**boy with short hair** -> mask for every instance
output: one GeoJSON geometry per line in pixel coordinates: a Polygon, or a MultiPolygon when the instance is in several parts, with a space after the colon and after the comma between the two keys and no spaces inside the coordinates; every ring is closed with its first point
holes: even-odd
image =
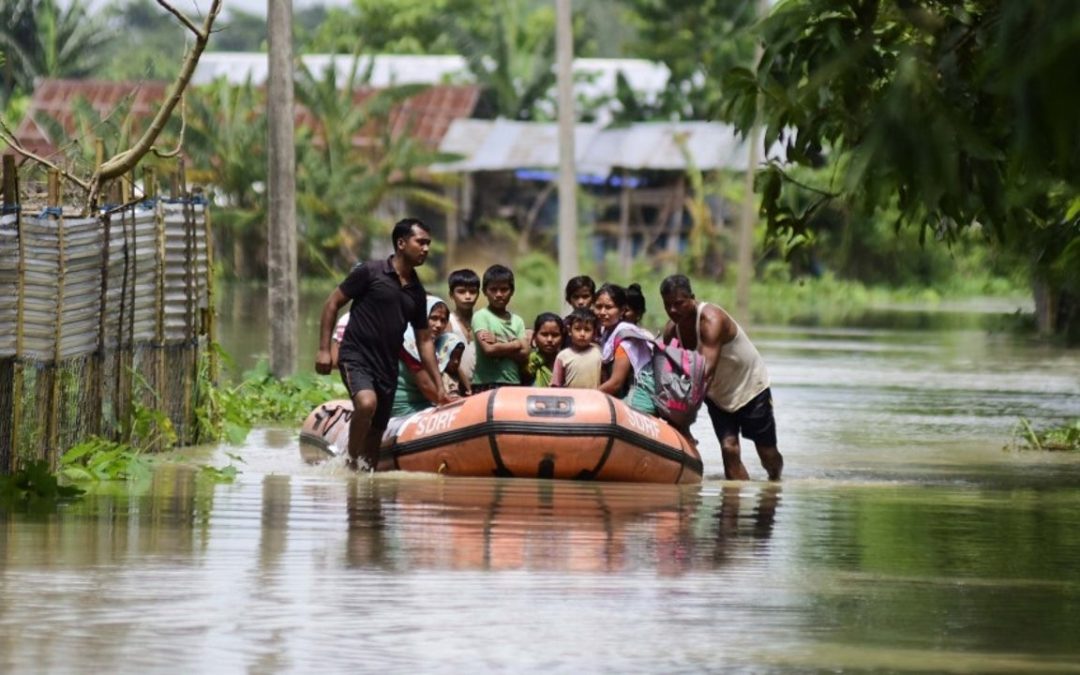
{"type": "Polygon", "coordinates": [[[570,331],[569,340],[571,345],[559,352],[554,363],[551,386],[571,388],[596,389],[600,384],[601,379],[602,357],[601,350],[594,341],[597,323],[596,315],[586,309],[575,309],[567,318],[570,331]]]}
{"type": "Polygon", "coordinates": [[[483,275],[482,290],[488,302],[488,306],[473,314],[472,321],[476,347],[476,363],[472,379],[472,392],[476,393],[507,385],[517,385],[521,384],[519,368],[528,358],[530,340],[521,317],[509,311],[508,304],[514,293],[514,276],[510,268],[497,264],[488,268],[483,275]]]}
{"type": "Polygon", "coordinates": [[[480,292],[480,278],[473,269],[463,268],[451,272],[448,278],[449,291],[453,306],[447,331],[458,335],[466,345],[462,354],[458,371],[463,382],[471,383],[476,361],[476,348],[472,323],[474,308],[480,292]]]}

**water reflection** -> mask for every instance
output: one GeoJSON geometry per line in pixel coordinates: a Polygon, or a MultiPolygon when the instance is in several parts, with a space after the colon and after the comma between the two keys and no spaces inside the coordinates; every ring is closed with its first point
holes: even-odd
{"type": "Polygon", "coordinates": [[[715,495],[703,495],[699,487],[656,486],[492,479],[458,479],[452,480],[382,477],[374,481],[356,480],[348,485],[346,560],[349,566],[394,569],[442,569],[459,570],[618,573],[648,566],[660,574],[679,574],[694,569],[710,568],[737,558],[736,553],[747,546],[760,555],[773,529],[780,498],[780,486],[770,485],[754,488],[727,485],[715,495]]]}

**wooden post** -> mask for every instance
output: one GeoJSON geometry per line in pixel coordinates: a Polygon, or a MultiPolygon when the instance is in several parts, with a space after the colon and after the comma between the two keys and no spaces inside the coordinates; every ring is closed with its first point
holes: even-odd
{"type": "Polygon", "coordinates": [[[269,346],[270,371],[277,377],[291,376],[296,370],[298,346],[298,307],[299,303],[296,228],[294,121],[294,81],[292,57],[292,0],[268,0],[268,124],[269,128],[268,161],[269,232],[268,237],[268,292],[270,333],[269,346]]]}
{"type": "Polygon", "coordinates": [[[192,386],[196,379],[192,371],[197,367],[198,345],[196,332],[196,313],[199,283],[197,273],[198,251],[195,235],[194,207],[187,189],[184,158],[179,157],[177,167],[175,189],[173,197],[181,199],[183,204],[185,251],[186,262],[185,269],[185,315],[184,344],[181,350],[181,361],[183,370],[181,374],[182,386],[181,423],[178,427],[182,432],[178,441],[186,445],[191,441],[192,417],[192,386]]]}
{"type": "Polygon", "coordinates": [[[560,273],[560,289],[564,288],[569,280],[578,274],[577,219],[575,148],[575,119],[572,70],[573,52],[573,33],[571,0],[556,0],[556,63],[558,114],[559,171],[558,186],[559,201],[558,216],[558,261],[560,273]]]}
{"type": "MultiPolygon", "coordinates": [[[[121,440],[129,443],[131,439],[133,405],[134,347],[135,282],[137,271],[137,238],[134,207],[124,210],[123,224],[124,250],[124,260],[122,280],[121,303],[117,333],[118,337],[116,397],[115,407],[121,440]],[[131,232],[129,237],[129,223],[131,232]]],[[[129,180],[124,182],[125,204],[129,203],[134,199],[135,171],[133,168],[129,180]]]]}
{"type": "Polygon", "coordinates": [[[667,265],[669,272],[677,272],[683,223],[683,216],[686,198],[686,174],[679,174],[674,192],[672,208],[670,216],[668,238],[666,243],[667,265]]]}
{"type": "MultiPolygon", "coordinates": [[[[105,331],[106,324],[109,256],[110,218],[100,209],[94,209],[90,214],[100,219],[102,227],[102,236],[99,297],[98,330],[97,346],[94,353],[89,357],[86,389],[88,401],[86,408],[87,413],[86,428],[89,434],[100,436],[102,427],[102,407],[104,384],[103,380],[105,331]]],[[[99,169],[104,160],[104,140],[95,139],[95,166],[99,169]]],[[[102,194],[106,195],[106,204],[115,191],[113,183],[103,187],[102,194]]]]}
{"type": "Polygon", "coordinates": [[[628,279],[631,271],[632,252],[629,229],[630,213],[630,190],[628,186],[628,172],[624,169],[619,174],[622,180],[619,203],[618,250],[620,269],[623,275],[628,279]]]}
{"type": "MultiPolygon", "coordinates": [[[[164,299],[166,279],[166,229],[164,213],[160,205],[155,205],[155,262],[155,337],[151,352],[152,356],[153,377],[151,384],[156,400],[155,406],[163,407],[169,394],[166,390],[165,345],[165,303],[164,299]]],[[[155,171],[148,166],[144,171],[144,188],[149,199],[155,199],[158,194],[155,171]]],[[[163,449],[156,446],[155,450],[163,449]]]]}
{"type": "MultiPolygon", "coordinates": [[[[56,219],[58,255],[57,270],[57,297],[54,318],[53,351],[51,363],[45,363],[40,373],[42,387],[37,391],[47,396],[48,403],[45,411],[46,431],[45,454],[42,458],[49,462],[50,467],[55,468],[59,449],[60,394],[59,390],[60,380],[58,371],[61,358],[61,347],[66,275],[66,238],[62,213],[50,216],[56,219]]],[[[49,169],[48,176],[47,206],[51,210],[61,208],[60,182],[60,172],[55,169],[49,169]]],[[[42,397],[38,396],[36,401],[40,407],[42,397]]]]}
{"type": "Polygon", "coordinates": [[[211,385],[216,384],[218,376],[218,363],[216,351],[216,306],[215,289],[213,281],[213,275],[214,263],[211,212],[208,203],[204,209],[204,221],[207,271],[205,280],[207,291],[207,307],[204,311],[203,331],[207,337],[208,346],[208,375],[211,385]]]}
{"type": "MultiPolygon", "coordinates": [[[[0,359],[0,474],[13,472],[13,460],[15,456],[15,405],[16,359],[14,354],[0,359]]],[[[17,169],[14,155],[4,155],[2,163],[2,201],[4,214],[16,212],[18,205],[17,169]]],[[[21,333],[21,322],[17,322],[15,329],[21,333]]],[[[21,292],[15,299],[21,306],[21,292]]],[[[21,240],[21,235],[18,231],[18,223],[16,219],[16,232],[21,240]]]]}

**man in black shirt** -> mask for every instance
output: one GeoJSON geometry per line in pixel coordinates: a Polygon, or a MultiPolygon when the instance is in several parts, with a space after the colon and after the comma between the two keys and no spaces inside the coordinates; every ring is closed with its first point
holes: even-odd
{"type": "Polygon", "coordinates": [[[331,370],[330,338],[340,308],[351,299],[350,317],[339,350],[339,369],[354,406],[349,432],[349,466],[357,468],[357,460],[362,458],[373,471],[377,467],[381,438],[388,422],[397,382],[398,360],[406,325],[411,324],[415,332],[422,364],[439,388],[439,401],[445,400],[426,313],[426,293],[414,270],[425,262],[432,240],[425,225],[418,219],[406,218],[395,224],[392,235],[395,253],[384,261],[370,261],[356,265],[347,277],[327,298],[321,314],[319,348],[316,359],[316,372],[327,375],[331,370]]]}

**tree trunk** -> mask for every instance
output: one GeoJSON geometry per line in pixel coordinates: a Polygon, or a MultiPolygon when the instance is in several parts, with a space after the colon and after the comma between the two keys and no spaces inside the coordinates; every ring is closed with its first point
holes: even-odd
{"type": "Polygon", "coordinates": [[[1057,322],[1057,299],[1049,284],[1044,279],[1037,279],[1034,283],[1033,290],[1036,325],[1039,335],[1046,336],[1052,335],[1055,331],[1057,322]]]}

